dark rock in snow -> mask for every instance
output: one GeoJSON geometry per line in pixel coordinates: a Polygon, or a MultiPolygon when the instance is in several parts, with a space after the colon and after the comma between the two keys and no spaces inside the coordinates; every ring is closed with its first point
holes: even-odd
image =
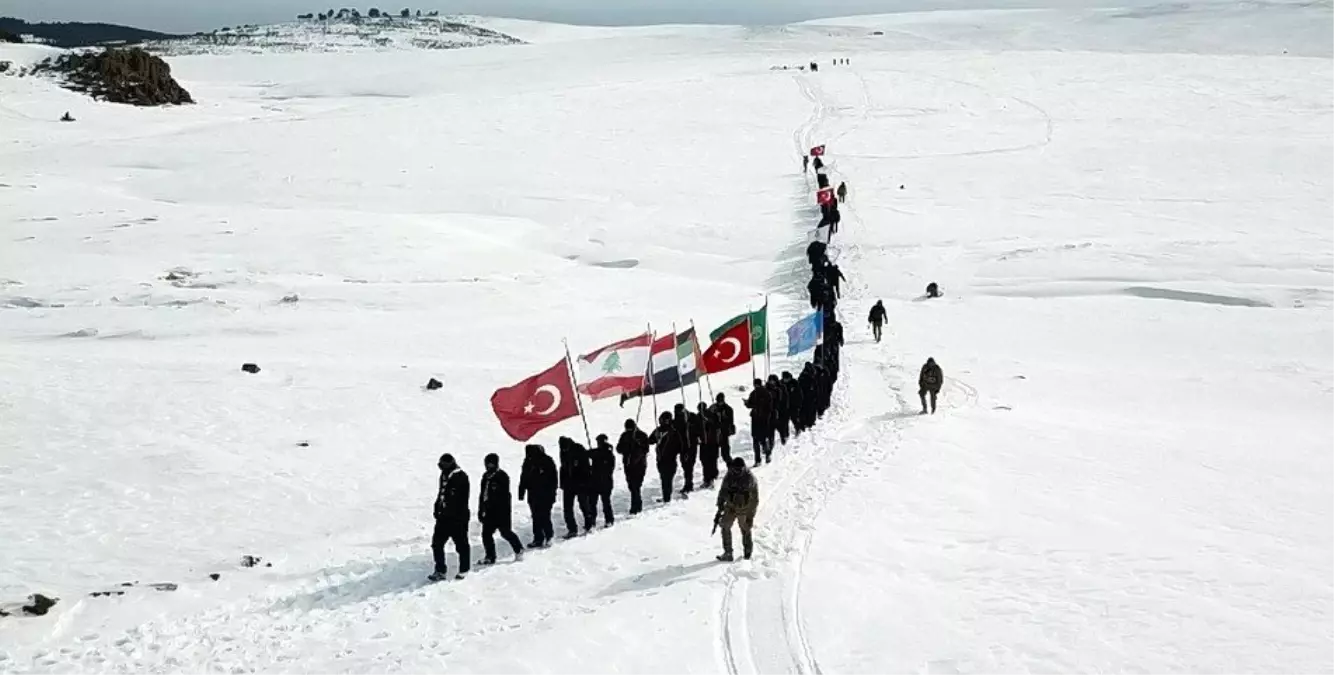
{"type": "Polygon", "coordinates": [[[163,60],[138,47],[126,48],[108,48],[100,52],[71,52],[44,61],[33,68],[35,72],[53,72],[63,77],[62,86],[71,90],[88,94],[96,99],[141,106],[154,106],[188,104],[194,103],[190,94],[172,77],[170,66],[163,60]]]}
{"type": "Polygon", "coordinates": [[[47,614],[50,609],[58,602],[58,599],[45,596],[41,594],[33,594],[30,598],[29,604],[25,605],[21,608],[24,614],[35,616],[41,616],[47,614]]]}
{"type": "Polygon", "coordinates": [[[240,562],[242,567],[251,568],[258,566],[263,561],[260,557],[248,555],[243,555],[240,562]]]}
{"type": "Polygon", "coordinates": [[[443,383],[438,380],[434,378],[430,378],[427,383],[425,387],[428,390],[437,390],[443,388],[443,383]]]}
{"type": "Polygon", "coordinates": [[[283,296],[280,302],[286,304],[296,303],[300,300],[297,294],[291,294],[283,296]]]}
{"type": "Polygon", "coordinates": [[[214,581],[218,581],[219,580],[221,575],[218,573],[211,573],[208,575],[210,579],[214,581]]]}
{"type": "Polygon", "coordinates": [[[248,373],[255,374],[260,372],[260,369],[258,365],[253,363],[246,363],[242,365],[241,370],[248,373]]]}
{"type": "Polygon", "coordinates": [[[302,441],[297,443],[298,448],[299,447],[309,447],[311,443],[303,441],[302,441]]]}

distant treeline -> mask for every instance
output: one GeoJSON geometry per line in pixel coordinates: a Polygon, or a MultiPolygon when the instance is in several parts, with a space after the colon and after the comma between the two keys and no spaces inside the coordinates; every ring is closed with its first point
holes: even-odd
{"type": "MultiPolygon", "coordinates": [[[[302,20],[312,20],[317,19],[321,21],[332,20],[357,20],[363,16],[357,8],[343,8],[335,11],[331,9],[325,12],[300,14],[296,17],[302,20]]],[[[381,10],[377,8],[370,8],[365,16],[369,18],[392,18],[396,16],[403,18],[410,18],[414,17],[414,11],[408,8],[404,8],[396,13],[381,10]]],[[[425,16],[434,17],[440,15],[438,11],[431,10],[425,16]]],[[[421,18],[423,13],[419,8],[415,13],[415,17],[421,18]]]]}
{"type": "Polygon", "coordinates": [[[68,48],[92,46],[118,42],[135,43],[151,40],[162,40],[176,38],[180,36],[113,24],[72,22],[34,23],[11,17],[0,17],[0,34],[31,35],[42,41],[55,46],[68,48]]]}

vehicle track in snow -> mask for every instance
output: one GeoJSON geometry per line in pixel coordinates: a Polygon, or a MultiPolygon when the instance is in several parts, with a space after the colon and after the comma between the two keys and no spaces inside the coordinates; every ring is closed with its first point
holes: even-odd
{"type": "MultiPolygon", "coordinates": [[[[735,564],[727,570],[719,610],[719,657],[728,675],[779,672],[813,675],[824,672],[807,635],[801,604],[802,580],[815,525],[829,498],[847,482],[888,454],[893,443],[885,443],[880,428],[900,418],[896,413],[860,419],[852,415],[854,392],[883,396],[883,383],[857,367],[870,366],[883,375],[885,367],[858,355],[874,346],[850,345],[844,349],[845,362],[830,410],[814,429],[776,449],[780,460],[756,471],[761,483],[761,506],[756,516],[755,561],[735,564]],[[868,430],[877,436],[875,443],[866,439],[868,430]]],[[[814,136],[827,116],[828,107],[817,85],[805,75],[794,77],[800,92],[813,106],[811,116],[793,132],[793,141],[801,155],[815,142],[814,136]]],[[[850,303],[866,293],[864,286],[850,287],[844,301],[850,303]]],[[[895,388],[896,404],[901,409],[903,398],[895,388]]],[[[835,253],[843,252],[839,243],[834,244],[835,253]]],[[[831,182],[835,171],[830,160],[831,182]]]]}

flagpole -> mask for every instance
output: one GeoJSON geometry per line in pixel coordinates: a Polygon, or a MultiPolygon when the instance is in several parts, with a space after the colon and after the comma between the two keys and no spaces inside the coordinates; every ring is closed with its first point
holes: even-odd
{"type": "MultiPolygon", "coordinates": [[[[676,360],[676,364],[675,368],[677,371],[679,388],[681,395],[681,400],[683,408],[687,407],[687,402],[684,393],[684,387],[681,375],[679,353],[679,346],[677,340],[677,332],[676,325],[673,321],[672,327],[673,351],[673,355],[676,360]]],[[[687,414],[689,412],[687,408],[687,414]]]]}
{"type": "Polygon", "coordinates": [[[768,305],[769,297],[766,293],[764,308],[764,325],[763,329],[766,342],[766,378],[771,375],[770,359],[772,339],[769,333],[768,318],[768,305]]]}
{"type": "Polygon", "coordinates": [[[571,378],[571,382],[574,386],[574,396],[586,434],[586,440],[590,449],[593,445],[589,429],[583,406],[579,396],[577,380],[575,376],[575,371],[569,349],[567,340],[563,338],[562,342],[564,346],[567,366],[571,378]]]}
{"type": "Polygon", "coordinates": [[[751,306],[748,304],[746,316],[747,338],[749,341],[750,339],[751,355],[750,363],[752,371],[752,380],[758,379],[753,350],[753,336],[752,315],[751,306]]]}
{"type": "MultiPolygon", "coordinates": [[[[702,371],[708,388],[710,401],[714,399],[714,395],[711,384],[711,379],[707,370],[703,368],[703,365],[700,361],[697,354],[697,371],[702,371]]],[[[692,330],[695,333],[697,342],[696,343],[698,346],[698,337],[699,335],[692,317],[691,322],[692,330]]]]}
{"type": "Polygon", "coordinates": [[[652,423],[655,429],[658,423],[659,414],[656,399],[656,390],[652,384],[652,374],[653,370],[652,361],[652,346],[656,339],[656,335],[651,328],[651,322],[647,325],[650,336],[650,352],[646,372],[647,386],[651,392],[653,411],[653,418],[652,423]]]}

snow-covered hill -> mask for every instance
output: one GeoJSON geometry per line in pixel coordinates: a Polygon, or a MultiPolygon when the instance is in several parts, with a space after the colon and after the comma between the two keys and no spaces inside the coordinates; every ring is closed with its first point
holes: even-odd
{"type": "Polygon", "coordinates": [[[147,42],[145,46],[154,51],[169,55],[287,52],[323,52],[414,49],[441,50],[492,45],[522,44],[522,40],[476,24],[474,17],[386,17],[375,18],[304,20],[280,24],[230,27],[181,39],[147,42]]]}
{"type": "MultiPolygon", "coordinates": [[[[834,673],[839,672],[1334,672],[1334,159],[1334,76],[1327,33],[1294,27],[1332,19],[1326,2],[1149,5],[1124,11],[932,12],[775,27],[580,28],[511,21],[477,22],[531,43],[515,49],[214,52],[170,57],[173,72],[201,104],[148,110],[98,103],[33,77],[0,78],[0,609],[36,591],[61,599],[46,617],[0,617],[0,672],[834,673]],[[782,329],[808,311],[803,253],[817,217],[800,152],[827,143],[830,174],[851,187],[835,252],[848,280],[839,309],[849,337],[832,413],[755,472],[761,492],[754,561],[716,564],[712,493],[661,504],[651,475],[645,513],[633,516],[618,472],[616,525],[528,555],[447,583],[425,586],[438,455],[452,452],[477,483],[488,452],[517,480],[523,448],[503,434],[488,405],[492,392],[575,355],[646,330],[709,329],[768,298],[775,372],[795,368],[782,329]],[[933,356],[947,376],[939,414],[917,416],[917,368],[933,356]],[[876,298],[889,308],[887,339],[876,344],[862,320],[876,298]],[[927,282],[939,281],[947,297],[921,300],[927,282]],[[817,60],[820,73],[770,70],[817,60]]],[[[741,368],[656,400],[661,408],[723,392],[738,410],[737,454],[749,448],[750,424],[738,399],[752,374],[741,368]]],[[[585,400],[589,432],[611,434],[654,407],[585,400]]],[[[585,437],[574,418],[535,437],[553,451],[558,436],[585,437]]],[[[0,58],[29,63],[46,50],[0,44],[0,58]]],[[[516,504],[515,529],[528,541],[530,514],[516,504]]]]}

